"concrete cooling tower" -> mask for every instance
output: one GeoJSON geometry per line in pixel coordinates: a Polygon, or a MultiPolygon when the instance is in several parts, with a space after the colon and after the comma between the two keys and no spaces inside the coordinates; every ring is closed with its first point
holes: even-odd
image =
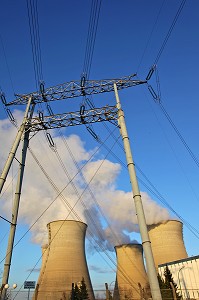
{"type": "Polygon", "coordinates": [[[114,300],[135,299],[143,299],[143,287],[145,290],[148,282],[143,260],[143,252],[142,245],[138,244],[128,244],[124,245],[116,246],[115,249],[117,257],[117,268],[116,281],[114,293],[114,300]]]}
{"type": "Polygon", "coordinates": [[[33,297],[34,300],[46,300],[44,299],[52,300],[69,299],[71,295],[72,283],[79,285],[84,277],[90,300],[94,300],[94,296],[86,260],[85,253],[85,236],[87,225],[81,222],[69,220],[65,221],[60,220],[52,222],[47,225],[49,237],[49,244],[47,249],[42,249],[44,255],[43,256],[41,270],[36,289],[35,294],[33,297]]]}
{"type": "Polygon", "coordinates": [[[183,259],[188,257],[183,240],[183,226],[182,222],[174,220],[171,220],[164,223],[160,223],[155,225],[150,225],[148,226],[149,234],[150,239],[156,268],[158,268],[158,265],[177,260],[183,259]]]}
{"type": "Polygon", "coordinates": [[[47,260],[49,251],[47,250],[49,250],[48,245],[45,245],[41,247],[42,253],[42,262],[39,276],[35,291],[33,298],[33,299],[37,299],[38,291],[40,284],[42,278],[45,270],[47,260]]]}

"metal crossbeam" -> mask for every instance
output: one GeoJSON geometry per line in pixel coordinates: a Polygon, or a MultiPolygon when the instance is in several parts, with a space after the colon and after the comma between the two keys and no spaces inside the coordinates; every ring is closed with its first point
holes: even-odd
{"type": "Polygon", "coordinates": [[[28,94],[16,94],[16,99],[10,102],[5,105],[15,105],[26,104],[28,101],[28,99],[31,95],[35,103],[47,102],[52,101],[60,100],[82,96],[101,93],[114,91],[113,84],[116,83],[118,90],[146,83],[147,81],[136,80],[133,78],[137,75],[135,74],[117,79],[93,80],[77,81],[73,81],[62,84],[52,87],[44,89],[43,85],[41,91],[28,94]]]}
{"type": "Polygon", "coordinates": [[[80,112],[71,112],[62,114],[58,114],[50,116],[44,116],[36,117],[32,118],[30,128],[30,132],[34,132],[47,129],[53,129],[57,128],[73,126],[92,123],[106,121],[112,121],[117,120],[117,116],[118,110],[115,106],[104,106],[106,107],[92,109],[90,110],[85,110],[83,115],[80,115],[80,112]]]}

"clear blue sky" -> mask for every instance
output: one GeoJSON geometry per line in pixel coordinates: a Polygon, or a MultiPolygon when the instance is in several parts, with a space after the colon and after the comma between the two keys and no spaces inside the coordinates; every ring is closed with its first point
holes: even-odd
{"type": "MultiPolygon", "coordinates": [[[[198,216],[199,195],[198,184],[199,168],[188,153],[162,112],[159,105],[152,98],[146,86],[138,86],[119,92],[124,111],[134,156],[136,163],[176,212],[198,230],[199,225],[198,216]]],[[[137,72],[140,79],[145,79],[149,69],[153,64],[173,20],[181,1],[165,1],[155,27],[154,25],[163,1],[153,0],[134,1],[130,0],[122,1],[102,1],[94,53],[91,68],[90,79],[117,78],[137,72]]],[[[188,0],[183,9],[160,58],[158,64],[162,101],[171,118],[194,154],[198,158],[199,143],[198,138],[198,114],[199,110],[198,97],[199,42],[198,35],[199,22],[198,17],[199,5],[198,1],[188,0]]],[[[91,1],[51,1],[42,0],[38,4],[38,10],[43,76],[46,86],[50,86],[69,81],[80,79],[83,68],[91,1]]],[[[28,93],[35,90],[35,82],[26,1],[13,1],[9,0],[1,4],[0,15],[0,34],[4,47],[0,42],[0,85],[8,101],[14,100],[14,93],[28,93]]],[[[15,250],[11,277],[13,282],[19,273],[19,286],[28,276],[27,270],[33,268],[40,255],[40,246],[31,242],[31,236],[27,236],[15,250]]],[[[104,282],[112,282],[115,278],[114,272],[98,256],[88,253],[88,263],[94,270],[90,272],[94,288],[98,289],[103,287],[104,282]]],[[[66,130],[66,135],[78,134],[85,143],[85,149],[89,151],[98,145],[92,138],[83,126],[66,130]]],[[[184,225],[184,238],[187,250],[189,255],[198,255],[198,240],[184,225]]],[[[53,111],[59,112],[74,111],[79,109],[81,99],[73,99],[63,103],[52,103],[53,111]]],[[[131,191],[128,174],[123,167],[116,181],[117,188],[126,192],[131,191]]],[[[114,104],[114,95],[110,93],[92,97],[97,108],[106,104],[114,104]]],[[[18,239],[28,226],[24,220],[19,224],[18,239]]],[[[113,150],[121,160],[125,162],[125,158],[123,153],[117,145],[113,150]]],[[[93,126],[100,137],[104,138],[104,127],[100,125],[93,126]]],[[[2,238],[8,229],[8,225],[1,221],[0,237],[2,238]]],[[[141,184],[140,189],[147,192],[158,204],[163,205],[141,184]]],[[[1,104],[0,119],[7,118],[1,104]]],[[[154,75],[150,83],[156,91],[156,80],[154,75]]],[[[2,258],[6,241],[6,237],[2,243],[1,254],[2,258]]],[[[29,280],[36,280],[39,273],[33,273],[29,280]]],[[[107,152],[102,149],[98,156],[102,158],[107,152]]],[[[115,157],[108,156],[109,160],[116,163],[115,157]]],[[[12,111],[17,108],[24,111],[25,107],[12,107],[12,111]]],[[[1,145],[0,152],[1,161],[6,156],[1,153],[1,145]]]]}

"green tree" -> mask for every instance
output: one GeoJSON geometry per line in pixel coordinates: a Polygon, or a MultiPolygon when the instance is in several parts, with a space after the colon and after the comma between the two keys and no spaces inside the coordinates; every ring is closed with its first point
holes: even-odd
{"type": "Polygon", "coordinates": [[[163,300],[166,300],[173,299],[173,296],[171,288],[166,285],[164,280],[158,273],[158,280],[159,284],[162,297],[163,300]]]}
{"type": "Polygon", "coordinates": [[[82,278],[81,283],[79,290],[79,294],[80,296],[79,300],[82,300],[89,299],[88,292],[84,278],[82,278]]]}
{"type": "Polygon", "coordinates": [[[89,299],[88,292],[84,278],[83,277],[80,283],[81,284],[74,283],[76,284],[72,286],[71,296],[70,299],[73,300],[84,300],[89,299]]]}
{"type": "Polygon", "coordinates": [[[180,300],[181,298],[181,297],[177,291],[177,285],[174,281],[172,274],[167,265],[166,266],[164,272],[164,280],[158,273],[158,280],[162,296],[162,299],[167,300],[171,299],[173,300],[174,298],[174,293],[176,296],[177,300],[180,300]],[[173,286],[173,290],[172,288],[173,286]]]}
{"type": "Polygon", "coordinates": [[[80,292],[79,289],[76,283],[75,286],[73,283],[72,285],[71,295],[70,299],[73,300],[79,300],[80,298],[80,294],[79,296],[80,292]]]}

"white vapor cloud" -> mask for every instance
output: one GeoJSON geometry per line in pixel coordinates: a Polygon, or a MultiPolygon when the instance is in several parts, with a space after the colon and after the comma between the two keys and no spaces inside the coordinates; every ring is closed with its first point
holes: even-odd
{"type": "MultiPolygon", "coordinates": [[[[98,154],[95,154],[96,149],[87,150],[83,141],[76,135],[65,136],[65,144],[61,137],[51,133],[58,152],[58,156],[48,145],[44,133],[42,132],[34,136],[30,141],[30,147],[46,172],[49,178],[59,191],[64,190],[62,194],[71,207],[75,206],[75,213],[70,211],[67,205],[50,184],[33,158],[29,151],[27,156],[21,200],[19,214],[19,222],[23,223],[30,226],[38,219],[38,220],[31,230],[33,242],[43,244],[47,242],[47,231],[46,226],[48,222],[60,219],[77,219],[77,214],[82,221],[88,224],[88,230],[93,231],[98,241],[102,242],[107,249],[112,250],[114,245],[131,242],[128,233],[138,232],[137,219],[132,194],[131,192],[127,192],[117,189],[116,185],[116,181],[121,171],[121,165],[106,159],[104,161],[98,158],[98,154]],[[74,158],[80,169],[94,153],[92,158],[82,170],[82,176],[79,175],[74,178],[73,185],[69,184],[71,178],[75,176],[78,171],[77,167],[74,163],[74,158]],[[91,195],[88,190],[83,192],[88,182],[92,193],[91,195]],[[60,164],[59,156],[64,164],[65,172],[60,164]],[[72,151],[73,158],[72,159],[67,147],[72,151]]],[[[167,210],[156,203],[146,192],[142,192],[142,198],[146,216],[147,224],[157,223],[169,219],[169,214],[167,210]]],[[[16,130],[7,119],[0,121],[1,150],[0,151],[0,169],[2,170],[13,141],[16,135],[16,130]]],[[[18,163],[15,161],[6,181],[5,188],[6,191],[0,199],[2,213],[7,219],[11,219],[12,193],[11,189],[13,176],[17,173],[18,163]]],[[[23,115],[20,111],[15,111],[14,115],[16,119],[21,120],[23,115]]],[[[20,160],[21,146],[16,156],[20,160]]]]}

